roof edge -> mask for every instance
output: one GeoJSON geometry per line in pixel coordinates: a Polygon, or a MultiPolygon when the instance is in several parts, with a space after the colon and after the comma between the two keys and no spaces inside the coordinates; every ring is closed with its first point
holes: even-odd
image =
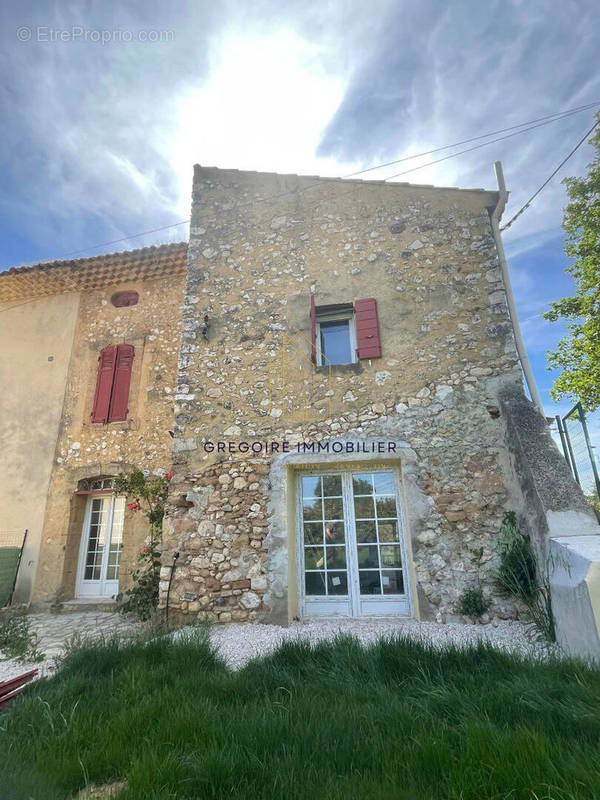
{"type": "Polygon", "coordinates": [[[272,171],[248,170],[242,170],[235,168],[225,168],[214,166],[206,166],[196,163],[194,167],[194,179],[199,171],[216,172],[244,175],[258,175],[268,177],[304,179],[333,183],[383,186],[390,187],[405,187],[416,189],[423,189],[492,194],[498,194],[498,189],[472,188],[465,188],[453,186],[439,186],[431,184],[421,184],[405,182],[383,180],[335,177],[315,175],[303,175],[295,173],[280,173],[272,171]]]}

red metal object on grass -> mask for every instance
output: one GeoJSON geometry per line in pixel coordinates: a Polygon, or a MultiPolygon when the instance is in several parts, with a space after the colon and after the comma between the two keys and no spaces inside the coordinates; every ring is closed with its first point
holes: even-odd
{"type": "Polygon", "coordinates": [[[38,669],[34,669],[8,680],[0,682],[0,710],[12,699],[23,690],[26,684],[32,680],[37,675],[38,669]]]}

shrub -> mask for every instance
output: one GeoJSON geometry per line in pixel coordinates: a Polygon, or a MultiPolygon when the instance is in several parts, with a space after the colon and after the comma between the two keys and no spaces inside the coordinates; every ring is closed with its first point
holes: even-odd
{"type": "Polygon", "coordinates": [[[537,558],[529,537],[522,532],[517,522],[515,512],[505,512],[498,545],[499,555],[499,564],[494,574],[495,583],[499,591],[505,596],[512,597],[522,602],[528,610],[533,623],[542,637],[550,641],[555,641],[555,628],[551,605],[550,589],[547,573],[540,575],[537,558]]]}
{"type": "Polygon", "coordinates": [[[0,650],[6,658],[17,658],[27,661],[38,662],[44,659],[45,655],[38,650],[38,635],[31,631],[28,617],[21,613],[10,612],[0,616],[0,650]]]}
{"type": "Polygon", "coordinates": [[[459,603],[458,610],[461,615],[478,619],[490,608],[490,599],[485,596],[481,587],[464,590],[459,599],[459,603]]]}
{"type": "Polygon", "coordinates": [[[491,604],[491,600],[484,595],[481,582],[481,570],[484,550],[482,546],[471,551],[471,557],[475,567],[477,581],[475,587],[466,590],[459,596],[458,611],[461,615],[478,619],[488,610],[491,604]]]}

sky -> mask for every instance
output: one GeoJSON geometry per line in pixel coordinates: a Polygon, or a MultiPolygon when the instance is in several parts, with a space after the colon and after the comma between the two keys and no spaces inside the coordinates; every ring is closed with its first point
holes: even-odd
{"type": "MultiPolygon", "coordinates": [[[[174,225],[190,216],[192,165],[338,176],[589,103],[600,102],[600,27],[594,0],[530,1],[418,0],[268,0],[93,2],[9,2],[1,7],[0,114],[0,269],[59,258],[81,257],[188,238],[187,225],[174,225]],[[142,236],[132,235],[170,225],[175,227],[142,236]]],[[[572,280],[566,275],[561,222],[566,196],[561,177],[584,174],[593,149],[586,144],[503,237],[526,346],[547,415],[563,414],[573,405],[568,399],[554,404],[548,395],[554,375],[545,369],[545,355],[564,333],[564,326],[540,318],[550,301],[572,292],[572,280]]],[[[496,189],[493,162],[501,159],[510,196],[504,219],[508,220],[547,177],[593,123],[592,109],[405,175],[398,180],[446,186],[496,189]]],[[[453,150],[370,172],[367,177],[384,178],[445,155],[453,150]]],[[[595,414],[591,426],[600,451],[600,428],[595,414]]]]}

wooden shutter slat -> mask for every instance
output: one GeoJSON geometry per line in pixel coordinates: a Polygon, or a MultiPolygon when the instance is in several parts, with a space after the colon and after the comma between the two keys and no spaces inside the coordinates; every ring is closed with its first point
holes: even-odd
{"type": "Polygon", "coordinates": [[[125,344],[117,346],[116,361],[108,421],[110,422],[127,420],[132,364],[134,356],[134,346],[125,344]]]}
{"type": "Polygon", "coordinates": [[[113,345],[102,350],[98,359],[98,368],[96,388],[95,392],[93,409],[91,414],[92,422],[97,423],[104,423],[108,421],[111,396],[117,353],[117,346],[113,345]]]}
{"type": "Polygon", "coordinates": [[[367,358],[379,358],[382,354],[378,315],[377,310],[377,301],[373,298],[368,298],[355,301],[355,313],[357,345],[358,357],[362,359],[367,358]]]}
{"type": "Polygon", "coordinates": [[[310,309],[311,335],[311,359],[314,364],[316,364],[316,314],[315,299],[313,294],[311,294],[310,309]]]}

